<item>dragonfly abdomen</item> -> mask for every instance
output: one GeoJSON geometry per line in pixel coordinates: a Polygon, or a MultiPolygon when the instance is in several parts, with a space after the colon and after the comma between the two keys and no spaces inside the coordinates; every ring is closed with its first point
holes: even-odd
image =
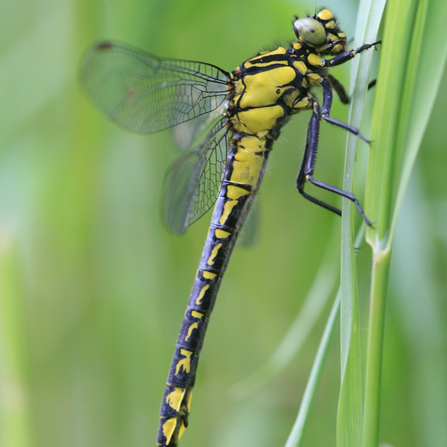
{"type": "Polygon", "coordinates": [[[271,140],[237,132],[232,139],[221,187],[206,240],[201,259],[176,345],[176,349],[169,374],[160,414],[161,419],[158,440],[158,445],[171,447],[176,446],[181,435],[188,423],[187,419],[190,409],[191,394],[194,383],[199,356],[211,312],[213,308],[221,281],[239,232],[244,222],[261,182],[271,145],[271,140]]]}

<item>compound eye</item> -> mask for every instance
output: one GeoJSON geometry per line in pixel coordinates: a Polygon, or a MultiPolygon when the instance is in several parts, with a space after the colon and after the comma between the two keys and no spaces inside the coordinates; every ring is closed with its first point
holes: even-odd
{"type": "Polygon", "coordinates": [[[314,45],[320,45],[326,42],[326,31],[323,25],[319,22],[312,18],[306,17],[298,19],[294,22],[294,27],[297,37],[301,37],[310,43],[314,45]]]}

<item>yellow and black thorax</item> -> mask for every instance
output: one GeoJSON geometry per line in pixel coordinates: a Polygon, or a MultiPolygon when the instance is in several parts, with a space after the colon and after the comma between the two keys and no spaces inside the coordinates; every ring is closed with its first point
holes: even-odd
{"type": "MultiPolygon", "coordinates": [[[[345,34],[340,31],[332,13],[327,10],[323,10],[313,18],[305,18],[304,20],[317,22],[325,27],[326,32],[323,44],[313,44],[301,35],[313,34],[308,29],[304,31],[300,30],[299,41],[292,43],[289,48],[279,47],[272,51],[264,51],[249,59],[233,70],[231,87],[233,92],[227,112],[231,128],[236,132],[246,133],[252,135],[257,135],[261,138],[267,137],[275,140],[279,135],[279,130],[288,120],[290,116],[304,109],[311,109],[312,103],[308,95],[313,86],[320,86],[322,82],[327,76],[329,63],[322,55],[335,55],[347,50],[347,43],[345,34]]],[[[295,28],[297,23],[302,24],[303,19],[297,19],[294,24],[295,28]]]]}

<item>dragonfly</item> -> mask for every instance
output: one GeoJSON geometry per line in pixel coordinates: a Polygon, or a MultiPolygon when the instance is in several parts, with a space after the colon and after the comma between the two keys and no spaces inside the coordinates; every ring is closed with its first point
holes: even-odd
{"type": "Polygon", "coordinates": [[[80,73],[81,84],[89,97],[108,118],[126,130],[147,135],[179,125],[189,146],[168,171],[165,186],[163,219],[174,233],[181,234],[215,204],[209,230],[179,335],[162,402],[157,444],[162,447],[176,447],[188,423],[192,393],[195,381],[199,357],[209,320],[223,276],[239,234],[261,184],[270,153],[284,125],[296,114],[306,111],[310,112],[303,160],[296,179],[296,188],[304,198],[339,215],[342,211],[304,191],[307,182],[351,200],[367,225],[371,225],[354,195],[318,180],[313,177],[317,152],[321,120],[327,121],[367,141],[357,129],[330,117],[334,90],[343,104],[350,103],[344,86],[329,73],[329,69],[347,62],[363,51],[376,47],[381,41],[365,44],[354,50],[348,50],[348,39],[340,29],[333,13],[326,8],[312,16],[294,17],[293,28],[296,39],[287,49],[281,46],[271,51],[264,51],[245,61],[231,72],[207,63],[161,58],[120,42],[108,41],[97,43],[87,50],[82,59],[80,73]],[[312,92],[314,88],[322,88],[322,105],[312,92]]]}

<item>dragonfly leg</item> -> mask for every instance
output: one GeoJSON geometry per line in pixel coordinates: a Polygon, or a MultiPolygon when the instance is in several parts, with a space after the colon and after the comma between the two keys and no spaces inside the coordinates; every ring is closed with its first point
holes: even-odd
{"type": "Polygon", "coordinates": [[[341,99],[346,99],[349,100],[343,86],[339,81],[332,77],[330,80],[323,80],[321,84],[323,88],[323,105],[321,109],[321,118],[328,122],[344,129],[359,137],[364,141],[369,144],[371,142],[361,134],[358,129],[354,127],[333,118],[329,117],[330,112],[332,103],[332,88],[334,88],[340,98],[342,98],[344,94],[346,98],[341,99]]]}
{"type": "MultiPolygon", "coordinates": [[[[330,74],[328,74],[327,77],[331,87],[334,89],[338,96],[340,100],[343,104],[347,104],[351,101],[347,93],[344,86],[340,81],[330,74]]],[[[377,79],[373,79],[375,80],[370,81],[367,88],[368,91],[372,89],[376,84],[377,79]]]]}
{"type": "Polygon", "coordinates": [[[327,78],[331,87],[334,89],[338,96],[340,100],[343,104],[347,104],[350,102],[350,98],[346,92],[345,88],[342,83],[330,74],[328,74],[327,78]]]}
{"type": "Polygon", "coordinates": [[[354,50],[347,51],[336,56],[330,60],[329,60],[327,65],[331,67],[335,66],[340,65],[350,60],[356,56],[358,54],[368,49],[373,48],[382,43],[380,40],[369,44],[364,44],[358,48],[354,50]]]}
{"type": "MultiPolygon", "coordinates": [[[[356,207],[359,213],[364,221],[368,226],[372,226],[372,223],[368,220],[363,211],[360,205],[358,200],[353,194],[332,186],[320,181],[315,180],[312,175],[306,175],[306,179],[314,185],[321,188],[332,192],[348,199],[352,201],[356,207]]],[[[333,207],[328,206],[325,207],[331,211],[333,207]]],[[[337,214],[341,210],[336,209],[337,214]]],[[[341,216],[341,211],[340,214],[341,216]]]]}
{"type": "Polygon", "coordinates": [[[375,80],[370,81],[368,85],[368,91],[374,87],[375,87],[377,80],[378,79],[373,79],[375,80]]]}
{"type": "MultiPolygon", "coordinates": [[[[306,193],[304,190],[306,180],[318,187],[332,192],[348,199],[354,203],[360,215],[367,225],[372,226],[371,222],[367,219],[357,199],[353,194],[314,179],[313,177],[314,169],[318,147],[321,113],[319,105],[316,98],[312,98],[313,103],[312,108],[313,112],[308,127],[305,150],[303,159],[296,181],[296,187],[303,197],[312,202],[341,216],[341,210],[330,205],[306,193]]],[[[326,99],[326,106],[329,104],[326,99]]]]}

